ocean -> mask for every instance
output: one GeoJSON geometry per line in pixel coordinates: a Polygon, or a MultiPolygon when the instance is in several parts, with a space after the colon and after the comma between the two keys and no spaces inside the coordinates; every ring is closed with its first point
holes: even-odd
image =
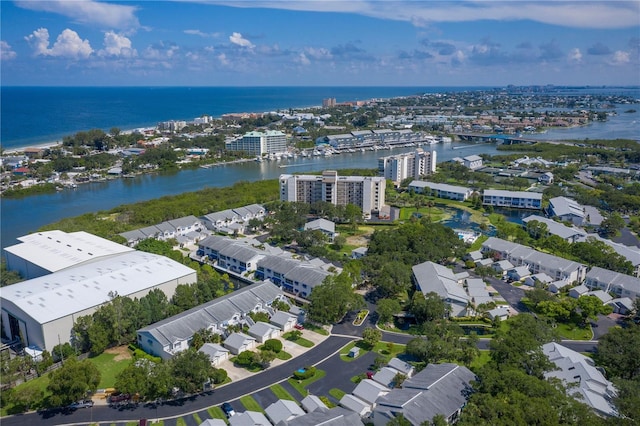
{"type": "Polygon", "coordinates": [[[405,96],[428,92],[445,92],[480,89],[472,87],[236,87],[10,87],[0,87],[0,143],[4,149],[8,149],[53,142],[81,131],[98,128],[107,132],[114,127],[124,130],[155,126],[158,122],[172,120],[190,120],[203,115],[218,117],[226,113],[251,112],[264,112],[322,105],[322,99],[335,97],[338,102],[405,96]]]}

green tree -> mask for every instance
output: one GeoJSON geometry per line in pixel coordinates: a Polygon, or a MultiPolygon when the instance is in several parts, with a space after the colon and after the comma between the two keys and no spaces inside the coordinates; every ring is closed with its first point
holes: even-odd
{"type": "Polygon", "coordinates": [[[402,308],[398,300],[385,298],[378,301],[376,306],[376,310],[379,316],[379,322],[384,323],[388,323],[392,321],[394,315],[400,312],[402,308]]]}
{"type": "Polygon", "coordinates": [[[282,341],[278,339],[269,339],[265,341],[263,345],[263,349],[266,350],[271,351],[277,354],[278,353],[282,351],[283,347],[282,341]]]}
{"type": "Polygon", "coordinates": [[[308,307],[308,315],[311,320],[324,324],[334,323],[340,320],[348,311],[358,309],[365,304],[361,295],[355,293],[352,288],[351,279],[343,273],[338,276],[327,276],[321,285],[314,288],[309,297],[310,303],[308,307]]]}
{"type": "Polygon", "coordinates": [[[255,354],[254,361],[257,363],[264,369],[268,368],[273,360],[276,358],[276,352],[269,350],[262,350],[255,354]]]}
{"type": "Polygon", "coordinates": [[[633,325],[627,328],[618,328],[614,327],[609,329],[608,333],[600,338],[595,358],[598,364],[604,366],[607,372],[610,377],[618,377],[629,380],[640,378],[640,344],[640,326],[633,325]]]}
{"type": "Polygon", "coordinates": [[[49,401],[52,406],[65,406],[85,397],[88,391],[93,392],[97,389],[97,386],[100,381],[101,374],[93,362],[89,360],[78,361],[72,358],[66,361],[62,367],[51,372],[49,376],[49,382],[47,389],[51,394],[49,401]]]}
{"type": "Polygon", "coordinates": [[[609,305],[604,305],[598,297],[594,296],[589,296],[585,295],[578,298],[577,303],[579,309],[582,316],[582,320],[586,322],[589,318],[596,320],[598,314],[606,315],[612,313],[612,307],[609,305]]]}
{"type": "Polygon", "coordinates": [[[425,297],[420,291],[415,291],[410,303],[409,310],[415,317],[417,322],[420,323],[441,319],[448,315],[451,307],[443,301],[436,293],[432,292],[428,293],[425,297]]]}
{"type": "Polygon", "coordinates": [[[617,212],[613,212],[601,222],[600,228],[603,233],[608,236],[613,236],[617,234],[620,230],[624,228],[626,224],[623,218],[617,212]]]}
{"type": "Polygon", "coordinates": [[[379,342],[382,337],[382,332],[375,328],[366,328],[362,333],[362,340],[364,344],[371,348],[372,348],[379,342]]]}
{"type": "Polygon", "coordinates": [[[214,372],[209,356],[202,352],[191,350],[187,350],[179,353],[172,358],[169,362],[171,374],[177,387],[188,394],[192,394],[202,390],[204,383],[210,380],[214,372]]]}

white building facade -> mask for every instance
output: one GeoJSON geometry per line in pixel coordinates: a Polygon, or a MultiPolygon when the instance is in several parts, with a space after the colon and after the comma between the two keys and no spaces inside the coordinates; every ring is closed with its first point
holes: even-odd
{"type": "Polygon", "coordinates": [[[252,155],[261,156],[264,154],[278,154],[287,152],[286,135],[280,131],[269,130],[265,132],[254,131],[247,133],[240,138],[230,141],[226,143],[226,149],[232,151],[241,151],[246,152],[252,155]]]}
{"type": "Polygon", "coordinates": [[[434,174],[436,170],[436,158],[437,156],[435,151],[425,151],[420,148],[415,151],[410,153],[406,153],[380,158],[378,161],[378,169],[380,174],[386,179],[391,180],[397,185],[405,179],[410,178],[419,179],[423,176],[434,174]]]}

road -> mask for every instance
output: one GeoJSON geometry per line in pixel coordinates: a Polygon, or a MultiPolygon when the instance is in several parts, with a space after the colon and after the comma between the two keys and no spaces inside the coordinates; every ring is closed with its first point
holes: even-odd
{"type": "MultiPolygon", "coordinates": [[[[177,417],[183,416],[188,426],[197,426],[189,413],[199,412],[201,418],[206,415],[206,408],[230,401],[236,410],[245,411],[237,399],[245,395],[252,395],[263,408],[273,402],[274,394],[267,389],[275,383],[281,383],[290,393],[295,394],[286,381],[294,370],[313,365],[329,373],[325,378],[312,384],[309,389],[313,394],[328,395],[329,389],[336,388],[346,391],[352,390],[355,386],[349,379],[355,375],[365,372],[375,359],[375,353],[370,352],[346,365],[337,352],[349,342],[360,337],[362,330],[368,327],[375,327],[377,319],[373,303],[368,299],[367,304],[371,313],[361,326],[353,326],[354,313],[350,313],[332,329],[332,335],[312,349],[284,364],[266,370],[247,379],[231,383],[208,393],[156,406],[151,404],[141,405],[127,409],[112,408],[107,406],[95,406],[90,409],[80,409],[74,412],[41,414],[32,413],[2,418],[2,426],[15,426],[77,424],[87,425],[95,422],[123,423],[140,419],[173,419],[165,421],[165,426],[173,426],[177,417]],[[342,374],[331,374],[338,371],[342,374]]],[[[496,279],[489,279],[492,285],[515,308],[522,312],[520,300],[524,294],[523,290],[496,279]]],[[[597,346],[597,341],[562,341],[562,345],[579,352],[594,352],[597,346]]],[[[400,333],[384,332],[382,340],[399,344],[405,344],[415,336],[400,333]]],[[[596,338],[605,332],[615,322],[603,316],[603,328],[598,327],[596,338]]],[[[489,350],[490,339],[478,339],[478,349],[489,350]]]]}

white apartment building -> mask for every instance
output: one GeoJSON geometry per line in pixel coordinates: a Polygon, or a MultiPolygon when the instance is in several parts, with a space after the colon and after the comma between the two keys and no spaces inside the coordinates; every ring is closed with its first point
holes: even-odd
{"type": "Polygon", "coordinates": [[[240,138],[226,142],[226,149],[232,151],[241,151],[249,153],[253,155],[260,156],[264,154],[277,154],[287,152],[286,135],[280,131],[267,130],[266,132],[253,131],[247,133],[240,138]]]}
{"type": "Polygon", "coordinates": [[[337,171],[324,171],[322,175],[296,175],[284,174],[280,176],[280,201],[312,203],[319,201],[324,201],[336,205],[344,206],[348,204],[353,204],[361,208],[364,218],[370,218],[373,213],[379,213],[385,204],[385,194],[386,182],[383,177],[339,176],[337,171]]]}
{"type": "Polygon", "coordinates": [[[483,194],[483,205],[489,205],[499,207],[519,208],[530,209],[542,209],[542,193],[519,191],[497,190],[486,189],[483,194]]]}
{"type": "Polygon", "coordinates": [[[426,193],[431,192],[435,197],[463,201],[467,200],[474,192],[471,188],[431,182],[425,181],[414,181],[409,184],[408,189],[418,193],[426,193]]]}
{"type": "Polygon", "coordinates": [[[380,158],[378,161],[378,169],[380,174],[386,179],[392,180],[396,184],[400,184],[400,182],[407,178],[419,179],[423,176],[435,173],[436,169],[436,152],[426,151],[418,149],[414,152],[401,154],[380,158]]]}

